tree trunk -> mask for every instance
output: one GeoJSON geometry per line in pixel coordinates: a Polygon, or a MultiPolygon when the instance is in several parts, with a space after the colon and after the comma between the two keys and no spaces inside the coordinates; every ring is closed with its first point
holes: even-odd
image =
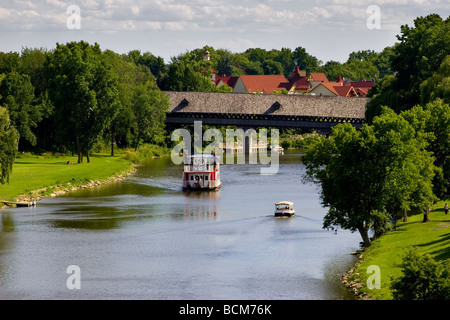
{"type": "Polygon", "coordinates": [[[139,144],[141,137],[140,139],[140,135],[139,133],[136,139],[135,150],[134,151],[136,152],[138,148],[139,144]]]}
{"type": "Polygon", "coordinates": [[[86,152],[87,163],[90,163],[89,151],[86,152]]]}
{"type": "Polygon", "coordinates": [[[114,156],[114,135],[111,131],[111,156],[114,156]]]}
{"type": "Polygon", "coordinates": [[[364,227],[358,227],[358,230],[363,240],[364,246],[365,247],[369,247],[371,243],[371,241],[368,235],[368,229],[364,227]]]}
{"type": "Polygon", "coordinates": [[[431,208],[427,208],[424,214],[424,217],[422,222],[424,223],[427,222],[431,222],[431,220],[429,218],[429,214],[431,210],[431,208]]]}
{"type": "Polygon", "coordinates": [[[405,208],[403,211],[403,222],[407,222],[407,211],[405,208]]]}
{"type": "Polygon", "coordinates": [[[78,164],[82,163],[83,161],[83,157],[82,152],[80,146],[79,137],[77,134],[76,139],[76,145],[78,156],[78,164]]]}

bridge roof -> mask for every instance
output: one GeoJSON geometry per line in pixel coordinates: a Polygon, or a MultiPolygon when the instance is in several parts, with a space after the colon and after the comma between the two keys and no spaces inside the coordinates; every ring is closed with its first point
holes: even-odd
{"type": "Polygon", "coordinates": [[[171,101],[170,112],[226,113],[255,114],[292,115],[317,116],[358,118],[363,119],[365,112],[365,106],[369,99],[357,97],[339,97],[317,96],[293,95],[258,94],[232,93],[216,93],[194,92],[171,92],[167,91],[166,94],[171,101]]]}

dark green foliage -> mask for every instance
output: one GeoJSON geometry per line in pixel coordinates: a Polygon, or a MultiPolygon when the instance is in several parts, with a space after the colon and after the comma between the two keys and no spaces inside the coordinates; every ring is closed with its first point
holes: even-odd
{"type": "Polygon", "coordinates": [[[450,264],[446,261],[438,262],[427,254],[419,254],[417,250],[409,249],[405,255],[401,264],[402,272],[402,276],[393,280],[391,286],[393,290],[393,295],[395,299],[400,300],[450,300],[450,264]]]}
{"type": "Polygon", "coordinates": [[[97,44],[92,46],[83,41],[78,43],[74,42],[63,45],[58,44],[55,51],[45,64],[49,86],[49,96],[55,108],[54,116],[57,126],[57,141],[67,149],[76,151],[79,157],[79,162],[83,162],[83,154],[87,155],[89,163],[89,153],[97,139],[116,114],[119,105],[117,85],[118,75],[113,72],[111,67],[103,57],[104,55],[97,44]]]}
{"type": "Polygon", "coordinates": [[[17,151],[19,135],[16,129],[12,126],[11,126],[8,114],[8,110],[6,108],[0,107],[0,183],[3,184],[6,182],[9,182],[9,176],[12,170],[12,167],[15,160],[17,151]]]}
{"type": "Polygon", "coordinates": [[[401,34],[397,37],[400,42],[394,46],[390,58],[390,68],[397,74],[376,87],[372,92],[373,98],[367,106],[366,118],[369,122],[381,112],[381,106],[388,106],[397,112],[409,109],[419,103],[431,102],[433,98],[446,96],[446,90],[445,84],[439,84],[440,80],[449,76],[444,60],[450,52],[450,16],[445,20],[436,14],[431,14],[427,16],[415,19],[413,28],[406,25],[401,26],[401,34]]]}
{"type": "Polygon", "coordinates": [[[416,131],[423,135],[429,142],[428,150],[432,152],[435,158],[436,174],[433,181],[433,189],[436,196],[441,198],[449,194],[450,180],[450,105],[439,99],[433,102],[427,103],[424,107],[416,106],[409,110],[402,113],[402,116],[414,127],[416,131]]]}
{"type": "Polygon", "coordinates": [[[32,103],[35,97],[34,92],[34,88],[28,75],[20,74],[15,70],[6,74],[6,76],[0,86],[0,94],[3,98],[0,100],[0,104],[7,108],[9,112],[9,116],[11,120],[11,124],[16,127],[22,137],[33,145],[36,145],[36,137],[32,131],[37,125],[42,118],[42,114],[40,108],[32,103]]]}
{"type": "Polygon", "coordinates": [[[134,89],[131,99],[131,107],[134,113],[134,117],[136,122],[135,149],[136,151],[143,138],[146,141],[152,141],[157,134],[163,130],[163,128],[165,117],[165,112],[167,112],[170,104],[169,99],[166,95],[154,86],[150,81],[146,83],[137,85],[134,89]]]}
{"type": "Polygon", "coordinates": [[[349,124],[335,126],[329,138],[320,137],[313,143],[309,144],[302,159],[307,169],[305,178],[321,184],[321,197],[323,206],[330,208],[324,219],[323,228],[331,228],[338,226],[353,231],[359,231],[366,247],[371,244],[368,233],[371,228],[377,237],[386,230],[391,214],[401,208],[408,208],[411,203],[421,207],[430,206],[434,198],[431,181],[434,175],[433,157],[426,149],[428,142],[415,132],[414,128],[405,119],[386,108],[381,116],[375,118],[372,125],[364,125],[360,132],[349,124]]]}

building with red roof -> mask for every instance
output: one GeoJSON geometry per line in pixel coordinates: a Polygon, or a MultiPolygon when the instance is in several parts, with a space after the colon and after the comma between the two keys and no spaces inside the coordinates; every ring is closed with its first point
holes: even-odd
{"type": "Polygon", "coordinates": [[[239,77],[235,76],[226,76],[224,77],[220,76],[216,76],[216,86],[219,87],[225,84],[226,85],[227,85],[233,89],[234,89],[236,83],[239,77]]]}
{"type": "Polygon", "coordinates": [[[233,92],[238,93],[261,93],[272,94],[276,91],[280,91],[284,89],[287,89],[289,81],[285,77],[284,75],[241,75],[237,80],[233,92]]]}
{"type": "Polygon", "coordinates": [[[363,80],[365,79],[358,81],[352,81],[345,83],[345,86],[352,86],[356,91],[360,97],[366,97],[367,94],[370,89],[375,85],[375,81],[371,80],[363,80]]]}
{"type": "Polygon", "coordinates": [[[324,73],[311,73],[307,75],[306,71],[296,67],[288,80],[282,75],[242,75],[238,77],[216,77],[215,85],[219,87],[225,84],[233,88],[233,93],[259,93],[272,94],[276,91],[281,91],[284,89],[290,94],[302,94],[326,96],[359,97],[365,97],[375,82],[369,81],[347,82],[346,84],[340,75],[336,82],[330,82],[324,73]]]}
{"type": "Polygon", "coordinates": [[[308,79],[309,82],[329,82],[328,79],[324,73],[310,73],[307,79],[308,79]]]}

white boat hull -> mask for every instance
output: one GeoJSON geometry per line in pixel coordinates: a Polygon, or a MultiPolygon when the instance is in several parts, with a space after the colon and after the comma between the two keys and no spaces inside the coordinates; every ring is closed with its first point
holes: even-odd
{"type": "Polygon", "coordinates": [[[295,215],[295,210],[285,210],[283,211],[276,211],[275,213],[275,217],[290,217],[295,215]]]}

